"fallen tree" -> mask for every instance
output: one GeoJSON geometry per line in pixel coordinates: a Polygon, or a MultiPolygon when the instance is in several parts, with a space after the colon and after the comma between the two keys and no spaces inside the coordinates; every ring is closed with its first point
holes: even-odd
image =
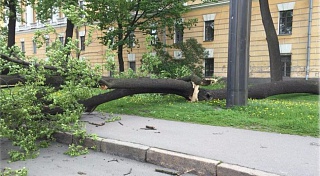
{"type": "MultiPolygon", "coordinates": [[[[214,99],[226,99],[226,89],[214,90],[209,90],[198,86],[203,83],[201,79],[194,75],[178,79],[152,79],[147,77],[137,78],[121,78],[117,79],[108,77],[98,76],[92,71],[89,65],[85,66],[84,63],[75,63],[69,58],[67,63],[60,62],[61,66],[46,65],[39,63],[32,63],[16,58],[11,58],[1,53],[1,59],[15,64],[11,68],[18,68],[16,74],[12,75],[0,75],[0,137],[5,137],[13,141],[14,145],[19,145],[23,152],[17,151],[11,151],[9,154],[13,160],[22,160],[35,157],[40,144],[46,143],[52,139],[54,132],[58,131],[69,132],[84,140],[86,134],[81,125],[79,118],[83,112],[93,112],[97,106],[130,95],[151,93],[174,94],[183,97],[188,101],[206,101],[214,99]],[[97,95],[88,93],[92,92],[94,86],[99,86],[107,88],[106,92],[97,95]],[[19,89],[3,89],[16,85],[21,86],[19,89]]],[[[304,81],[285,81],[255,85],[249,88],[248,97],[258,99],[265,98],[272,95],[288,93],[306,93],[319,94],[318,81],[304,81]]],[[[60,63],[55,60],[52,64],[60,63]]]]}
{"type": "MultiPolygon", "coordinates": [[[[201,84],[201,79],[194,75],[179,80],[177,79],[161,79],[141,78],[119,79],[107,77],[102,77],[98,82],[101,86],[105,86],[110,90],[105,93],[93,96],[87,99],[77,101],[84,106],[86,112],[91,112],[98,106],[101,104],[127,96],[137,94],[154,93],[173,94],[181,96],[190,101],[205,101],[215,99],[226,99],[226,89],[214,90],[210,90],[199,88],[199,84],[201,84]]],[[[296,93],[304,93],[319,94],[319,84],[317,81],[296,80],[292,81],[283,81],[260,84],[249,87],[248,94],[248,98],[256,99],[260,99],[279,94],[296,93]]],[[[24,77],[19,75],[1,75],[0,81],[1,85],[10,85],[25,81],[24,77]]],[[[46,78],[45,84],[50,85],[58,87],[64,84],[64,78],[61,76],[51,76],[46,78]]],[[[4,55],[0,56],[8,61],[9,61],[27,66],[32,65],[25,61],[14,59],[4,55]]],[[[64,112],[61,108],[49,109],[47,104],[43,112],[52,114],[64,112]]],[[[50,66],[44,66],[45,69],[56,71],[57,68],[50,66]]],[[[40,64],[35,64],[35,66],[40,66],[40,64]]]]}

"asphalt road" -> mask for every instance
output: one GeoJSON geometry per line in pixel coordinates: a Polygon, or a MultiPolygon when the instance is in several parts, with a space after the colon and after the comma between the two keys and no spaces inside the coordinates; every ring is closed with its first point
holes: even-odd
{"type": "MultiPolygon", "coordinates": [[[[57,143],[52,143],[50,147],[41,149],[40,154],[37,158],[24,161],[11,162],[10,164],[8,161],[9,157],[7,153],[12,147],[10,143],[6,140],[2,139],[1,142],[1,166],[0,164],[1,172],[5,167],[9,167],[12,169],[21,169],[22,167],[26,167],[28,171],[28,175],[33,176],[77,176],[81,175],[94,176],[154,176],[163,176],[167,174],[154,171],[157,169],[168,171],[175,172],[175,171],[165,168],[147,163],[144,163],[129,159],[116,156],[109,155],[105,153],[97,152],[90,150],[89,154],[76,157],[71,157],[67,155],[62,154],[67,150],[68,146],[63,144],[57,143]]],[[[184,175],[190,175],[189,173],[184,175]]]]}

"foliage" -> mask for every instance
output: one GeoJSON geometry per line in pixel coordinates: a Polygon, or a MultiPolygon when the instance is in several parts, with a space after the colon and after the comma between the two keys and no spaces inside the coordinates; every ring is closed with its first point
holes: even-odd
{"type": "MultiPolygon", "coordinates": [[[[79,119],[84,109],[78,102],[78,101],[92,96],[92,87],[98,85],[97,82],[100,78],[101,72],[101,68],[96,68],[92,69],[89,63],[77,59],[71,56],[67,56],[69,51],[77,52],[78,49],[75,41],[70,41],[65,48],[58,39],[58,35],[53,28],[46,28],[46,30],[36,32],[34,39],[40,48],[44,42],[44,36],[49,33],[57,36],[55,41],[51,43],[47,50],[47,61],[35,58],[28,58],[20,51],[18,47],[15,47],[15,56],[31,63],[39,63],[40,67],[33,64],[27,67],[1,60],[0,70],[6,68],[10,68],[10,74],[17,74],[22,75],[26,81],[24,84],[19,84],[14,88],[0,90],[0,138],[7,138],[12,140],[13,144],[20,147],[22,151],[9,151],[12,161],[37,157],[39,147],[42,147],[47,141],[52,139],[52,134],[57,131],[68,131],[81,138],[83,138],[85,134],[79,119]],[[65,82],[58,88],[45,83],[51,80],[55,76],[62,76],[65,82]],[[47,109],[62,108],[63,112],[60,114],[54,114],[46,113],[47,109]],[[56,67],[57,71],[44,69],[45,65],[50,65],[56,67]]],[[[2,38],[0,38],[0,53],[5,54],[9,52],[6,47],[2,38]]]]}
{"type": "Polygon", "coordinates": [[[216,100],[201,102],[191,103],[180,97],[171,95],[162,96],[158,94],[149,94],[147,95],[136,95],[132,97],[125,97],[121,99],[100,105],[97,109],[99,111],[118,114],[126,114],[157,118],[162,119],[179,121],[218,126],[229,126],[239,128],[263,131],[312,136],[319,137],[319,132],[318,119],[319,115],[318,106],[318,95],[302,94],[293,94],[273,96],[263,100],[248,99],[248,106],[235,107],[231,109],[226,109],[226,100],[216,100]]]}
{"type": "Polygon", "coordinates": [[[26,176],[28,175],[28,171],[25,167],[21,168],[23,169],[13,170],[10,168],[5,168],[2,173],[1,171],[0,174],[2,176],[26,176]]]}
{"type": "Polygon", "coordinates": [[[203,68],[202,65],[203,59],[208,55],[205,52],[205,48],[200,44],[193,38],[188,39],[184,42],[175,45],[177,49],[181,50],[184,57],[183,59],[176,59],[165,51],[160,48],[157,49],[157,54],[153,53],[154,49],[150,42],[152,39],[152,35],[147,35],[145,45],[147,51],[142,56],[141,62],[141,66],[134,73],[130,68],[128,71],[120,72],[116,70],[114,60],[114,54],[111,49],[107,47],[105,55],[106,62],[105,69],[112,72],[112,77],[119,78],[133,78],[140,77],[163,78],[180,78],[185,76],[189,76],[195,74],[200,77],[202,77],[202,72],[203,68]]]}
{"type": "Polygon", "coordinates": [[[66,152],[63,153],[70,156],[78,156],[88,154],[89,150],[88,152],[88,148],[84,147],[80,145],[71,144],[66,152]]]}
{"type": "Polygon", "coordinates": [[[177,59],[172,56],[168,54],[168,52],[160,48],[157,51],[158,58],[160,58],[161,63],[156,66],[151,72],[157,75],[163,75],[160,77],[175,78],[179,78],[190,75],[195,74],[200,77],[202,77],[203,73],[202,72],[203,68],[202,66],[203,60],[207,55],[205,52],[205,48],[200,44],[198,43],[196,39],[192,38],[186,40],[186,42],[183,42],[175,44],[175,48],[181,50],[182,52],[182,59],[177,59]]]}
{"type": "Polygon", "coordinates": [[[113,122],[121,120],[121,117],[117,115],[115,116],[112,114],[108,115],[110,116],[110,118],[104,121],[107,123],[112,122],[113,122]]]}
{"type": "MultiPolygon", "coordinates": [[[[109,1],[101,0],[88,0],[86,6],[86,10],[88,14],[88,18],[91,23],[98,22],[99,27],[105,35],[100,38],[102,43],[105,45],[112,39],[112,47],[114,50],[118,50],[118,56],[120,72],[124,71],[122,51],[124,47],[131,48],[134,42],[136,44],[140,42],[135,37],[134,31],[140,31],[145,34],[150,34],[154,31],[161,31],[166,28],[169,32],[168,35],[172,37],[172,33],[176,22],[181,20],[181,15],[187,11],[190,7],[183,5],[190,0],[179,0],[181,1],[171,0],[154,1],[144,0],[107,0],[109,1]]],[[[182,24],[186,27],[190,27],[195,23],[195,19],[184,20],[182,24]]],[[[156,36],[155,39],[157,41],[156,36]]]]}

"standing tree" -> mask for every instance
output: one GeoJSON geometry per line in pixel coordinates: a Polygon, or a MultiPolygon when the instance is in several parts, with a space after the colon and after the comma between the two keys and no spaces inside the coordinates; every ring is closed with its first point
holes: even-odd
{"type": "MultiPolygon", "coordinates": [[[[37,3],[36,10],[37,16],[38,14],[37,18],[42,21],[46,21],[51,18],[53,14],[58,13],[60,10],[65,11],[70,11],[70,9],[74,10],[81,11],[80,6],[79,8],[78,0],[69,0],[65,1],[59,0],[54,1],[50,0],[38,0],[34,2],[37,3]]],[[[75,18],[79,18],[79,16],[76,17],[71,14],[73,13],[69,13],[65,14],[67,17],[67,23],[65,33],[65,37],[64,46],[66,46],[69,41],[73,38],[74,28],[74,24],[75,18]]]]}
{"type": "Polygon", "coordinates": [[[268,47],[270,62],[270,68],[271,82],[280,81],[282,81],[282,64],[280,59],[280,55],[279,42],[278,38],[270,12],[268,0],[259,0],[260,8],[262,19],[263,25],[265,30],[267,43],[268,43],[268,47]]]}
{"type": "MultiPolygon", "coordinates": [[[[132,43],[138,43],[134,36],[134,31],[139,30],[146,34],[161,30],[167,29],[170,34],[173,30],[174,26],[177,21],[181,21],[181,15],[185,13],[190,8],[183,4],[189,1],[187,0],[164,0],[160,1],[140,0],[90,0],[86,1],[87,11],[91,22],[98,22],[98,25],[105,35],[100,38],[103,44],[107,45],[110,39],[113,43],[113,49],[118,51],[119,71],[124,72],[123,47],[132,47],[132,43]]],[[[182,23],[185,26],[191,26],[194,22],[194,20],[189,20],[182,23]]]]}
{"type": "Polygon", "coordinates": [[[8,29],[7,27],[8,33],[7,44],[7,48],[11,48],[15,43],[15,32],[17,17],[18,5],[18,1],[16,0],[1,0],[0,3],[0,9],[2,12],[6,9],[7,9],[6,13],[2,13],[1,17],[5,22],[6,16],[8,19],[8,29]]]}

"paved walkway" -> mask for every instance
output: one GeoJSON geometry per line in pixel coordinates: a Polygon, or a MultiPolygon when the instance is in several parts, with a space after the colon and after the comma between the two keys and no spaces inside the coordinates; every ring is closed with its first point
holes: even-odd
{"type": "Polygon", "coordinates": [[[187,154],[191,155],[215,160],[231,164],[259,170],[280,175],[297,176],[316,176],[320,175],[319,163],[320,151],[320,143],[319,138],[262,132],[224,127],[209,126],[162,120],[126,115],[119,115],[122,120],[106,123],[101,126],[93,124],[103,124],[110,116],[105,113],[99,113],[95,112],[91,114],[83,115],[82,120],[87,122],[86,128],[88,133],[93,133],[98,135],[99,137],[129,142],[187,154]],[[146,128],[146,126],[154,127],[156,130],[146,128]]]}
{"type": "MultiPolygon", "coordinates": [[[[162,166],[183,172],[201,175],[228,176],[251,176],[255,175],[268,176],[282,175],[291,176],[320,176],[319,162],[320,152],[320,143],[319,138],[262,132],[224,127],[209,126],[162,120],[126,115],[118,115],[122,119],[117,121],[106,123],[106,120],[112,118],[109,114],[95,112],[91,114],[86,114],[80,119],[86,122],[86,128],[88,133],[99,135],[98,141],[86,140],[84,144],[88,146],[97,145],[97,150],[108,154],[104,154],[92,151],[90,155],[71,159],[61,153],[65,152],[66,145],[62,145],[63,151],[56,143],[52,149],[42,151],[40,157],[35,160],[28,160],[24,162],[5,164],[6,159],[1,151],[1,168],[6,167],[18,166],[35,167],[33,175],[77,175],[85,173],[88,175],[124,175],[132,167],[132,175],[155,175],[154,170],[157,166],[147,164],[150,163],[162,166]],[[109,156],[113,154],[137,160],[121,162],[124,167],[119,167],[105,161],[110,160],[116,156],[109,156]],[[112,171],[117,168],[120,171],[112,171]]],[[[71,134],[57,133],[57,140],[62,143],[68,144],[76,140],[71,134]]],[[[4,144],[1,148],[3,151],[4,144]]]]}
{"type": "Polygon", "coordinates": [[[8,161],[9,157],[6,151],[12,147],[10,142],[4,139],[0,140],[1,144],[1,162],[0,166],[1,172],[4,168],[8,167],[14,170],[18,169],[22,169],[24,166],[28,171],[28,176],[79,176],[83,175],[88,176],[125,176],[123,175],[132,176],[164,176],[164,174],[160,172],[156,172],[156,169],[170,172],[177,173],[176,171],[165,168],[148,163],[144,163],[137,161],[121,157],[111,155],[107,154],[102,154],[99,152],[90,151],[89,154],[83,155],[76,157],[72,157],[62,154],[69,149],[67,145],[56,143],[52,143],[50,147],[41,149],[40,154],[37,158],[24,161],[11,162],[10,164],[8,161]]]}

